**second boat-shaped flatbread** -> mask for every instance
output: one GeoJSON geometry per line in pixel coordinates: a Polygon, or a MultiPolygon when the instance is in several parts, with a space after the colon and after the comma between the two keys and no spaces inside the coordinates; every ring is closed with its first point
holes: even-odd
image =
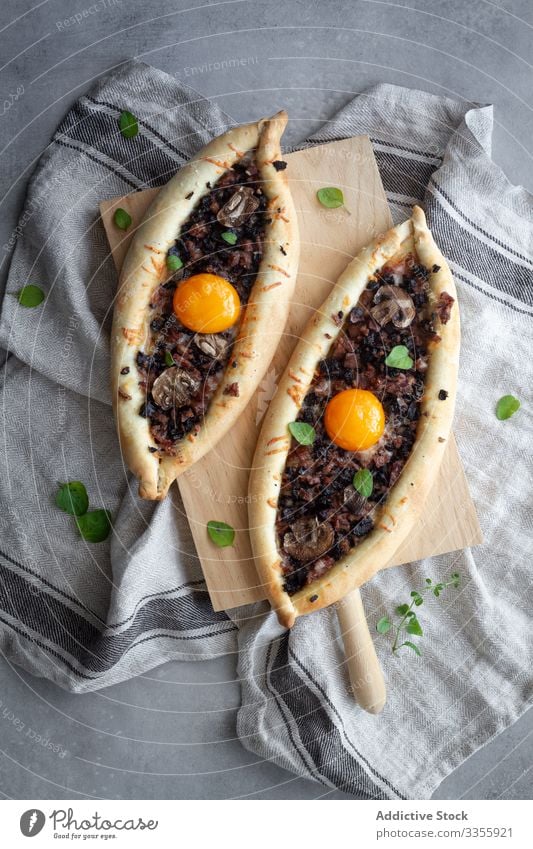
{"type": "Polygon", "coordinates": [[[259,576],[281,623],[290,628],[297,617],[334,603],[387,565],[419,516],[438,471],[452,425],[460,345],[460,328],[455,286],[447,264],[429,232],[422,210],[415,206],[411,218],[362,251],[347,267],[324,304],[317,312],[296,347],[265,418],[255,454],[249,492],[249,522],[252,547],[259,576]]]}

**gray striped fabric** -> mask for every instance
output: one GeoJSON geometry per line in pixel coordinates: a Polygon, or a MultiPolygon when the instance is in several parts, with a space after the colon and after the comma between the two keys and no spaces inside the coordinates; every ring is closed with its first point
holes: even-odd
{"type": "Polygon", "coordinates": [[[243,745],[295,772],[363,798],[424,798],[467,756],[518,717],[531,699],[533,652],[528,627],[531,593],[528,563],[531,553],[531,466],[528,453],[533,437],[527,402],[532,382],[531,352],[533,204],[526,191],[511,186],[490,159],[491,107],[468,108],[457,102],[391,86],[379,86],[358,97],[308,142],[314,143],[368,132],[396,220],[407,216],[414,201],[422,201],[439,244],[452,263],[461,302],[463,341],[456,434],[487,541],[478,549],[416,563],[377,576],[363,591],[368,618],[374,622],[428,577],[440,578],[457,569],[462,587],[423,607],[424,655],[392,657],[386,637],[378,640],[389,687],[389,701],[381,717],[371,717],[354,706],[343,670],[343,656],[335,614],[326,610],[298,622],[288,636],[262,604],[230,612],[230,617],[212,612],[177,493],[160,505],[141,504],[118,456],[107,391],[109,315],[116,283],[97,209],[98,200],[164,182],[192,153],[231,122],[217,108],[159,71],[134,61],[98,84],[65,118],[34,174],[21,220],[0,325],[0,342],[8,353],[4,382],[7,468],[1,479],[0,626],[2,652],[11,660],[78,692],[104,687],[147,670],[169,659],[202,659],[232,650],[238,638],[243,700],[237,724],[243,745]],[[53,507],[51,496],[58,480],[83,479],[94,505],[112,509],[115,530],[109,543],[83,546],[66,517],[53,507]],[[47,288],[47,299],[38,312],[20,308],[12,294],[30,280],[47,288]],[[134,156],[117,129],[117,117],[127,107],[141,118],[134,156]],[[511,421],[500,423],[494,416],[495,400],[512,391],[525,405],[511,421]]]}

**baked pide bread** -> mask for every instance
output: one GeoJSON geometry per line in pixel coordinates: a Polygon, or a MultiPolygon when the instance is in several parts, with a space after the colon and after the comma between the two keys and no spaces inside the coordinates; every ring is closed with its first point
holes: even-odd
{"type": "Polygon", "coordinates": [[[244,409],[269,364],[285,324],[294,287],[299,251],[297,223],[279,143],[288,118],[282,111],[273,117],[232,129],[209,143],[160,190],[134,236],[122,269],[114,313],[112,336],[112,395],[121,448],[127,465],[139,480],[139,496],[149,499],[163,499],[174,479],[215,445],[244,409]]]}
{"type": "Polygon", "coordinates": [[[282,625],[290,628],[297,617],[334,603],[388,565],[396,550],[415,524],[434,481],[450,434],[455,400],[461,330],[455,288],[448,265],[435,244],[421,209],[415,206],[410,219],[398,225],[364,249],[345,269],[326,301],[315,314],[296,347],[265,418],[254,457],[249,490],[249,525],[253,552],[260,578],[282,625]]]}

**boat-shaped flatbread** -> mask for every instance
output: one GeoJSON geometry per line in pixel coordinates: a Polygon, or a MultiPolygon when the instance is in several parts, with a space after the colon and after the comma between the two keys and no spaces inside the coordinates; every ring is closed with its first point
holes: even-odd
{"type": "Polygon", "coordinates": [[[452,427],[460,344],[460,325],[455,286],[448,265],[435,244],[421,209],[415,206],[411,218],[397,226],[362,251],[346,268],[323,305],[314,315],[293,354],[265,418],[254,458],[249,491],[249,525],[253,552],[259,575],[281,623],[290,628],[297,617],[338,601],[386,566],[419,517],[438,470],[452,427]]]}
{"type": "Polygon", "coordinates": [[[139,494],[146,499],[163,499],[174,479],[207,452],[228,431],[250,399],[271,360],[284,327],[294,287],[299,251],[297,223],[280,148],[280,139],[287,122],[285,111],[273,117],[235,128],[214,139],[175,175],[156,197],[134,235],[120,277],[112,331],[112,388],[114,409],[123,457],[139,482],[139,494]]]}

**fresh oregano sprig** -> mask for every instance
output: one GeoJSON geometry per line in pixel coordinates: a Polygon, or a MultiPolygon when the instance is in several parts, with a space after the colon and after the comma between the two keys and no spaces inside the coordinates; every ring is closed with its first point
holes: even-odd
{"type": "Polygon", "coordinates": [[[387,616],[382,617],[376,624],[376,629],[382,636],[392,630],[394,634],[394,640],[392,646],[392,653],[397,654],[401,648],[406,647],[413,651],[420,657],[422,653],[420,646],[410,640],[402,640],[405,634],[422,637],[424,633],[414,609],[424,604],[423,593],[431,592],[437,599],[445,589],[451,586],[458,589],[460,577],[458,572],[454,572],[446,582],[433,583],[432,578],[426,578],[424,587],[419,590],[410,591],[411,602],[402,604],[395,608],[396,618],[391,619],[387,616]]]}

